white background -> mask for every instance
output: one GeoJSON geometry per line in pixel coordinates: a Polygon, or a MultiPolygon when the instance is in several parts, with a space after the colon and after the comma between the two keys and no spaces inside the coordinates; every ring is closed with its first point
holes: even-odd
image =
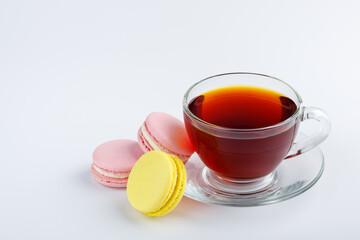
{"type": "Polygon", "coordinates": [[[359,149],[360,33],[359,1],[92,1],[71,0],[53,1],[30,1],[0,0],[0,239],[133,239],[143,237],[147,239],[226,239],[231,237],[241,239],[360,239],[359,220],[359,149]],[[163,218],[150,218],[134,210],[127,201],[125,190],[104,187],[96,183],[90,175],[91,155],[96,146],[108,140],[122,138],[136,139],[137,130],[146,116],[153,111],[164,111],[182,119],[182,97],[187,88],[198,80],[220,72],[247,71],[269,74],[287,81],[302,95],[305,104],[320,107],[330,114],[333,128],[330,137],[321,146],[325,155],[326,169],[318,183],[304,194],[287,201],[262,207],[238,208],[208,205],[184,198],[175,210],[163,218]]]}

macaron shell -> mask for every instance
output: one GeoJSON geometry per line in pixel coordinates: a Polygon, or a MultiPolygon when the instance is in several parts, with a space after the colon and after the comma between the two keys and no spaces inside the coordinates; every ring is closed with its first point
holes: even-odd
{"type": "Polygon", "coordinates": [[[173,159],[176,165],[177,173],[177,181],[174,192],[173,191],[171,198],[158,210],[150,213],[146,213],[150,216],[162,216],[172,211],[179,203],[182,198],[183,195],[186,187],[187,177],[186,170],[183,162],[179,158],[175,156],[171,156],[173,159]]]}
{"type": "Polygon", "coordinates": [[[158,112],[153,112],[146,118],[145,122],[145,126],[148,132],[156,141],[160,143],[166,148],[170,151],[183,155],[191,155],[194,151],[186,131],[185,126],[180,120],[166,113],[158,112]]]}
{"type": "Polygon", "coordinates": [[[140,156],[144,153],[141,149],[136,141],[124,139],[114,140],[102,144],[95,149],[93,153],[93,162],[96,166],[101,168],[107,171],[118,172],[131,172],[132,167],[140,156]]]}
{"type": "Polygon", "coordinates": [[[150,151],[142,156],[135,164],[129,176],[127,188],[127,194],[130,204],[136,209],[145,213],[157,211],[159,209],[169,200],[175,188],[177,177],[176,165],[169,155],[160,151],[150,151]]]}
{"type": "Polygon", "coordinates": [[[145,152],[145,153],[153,150],[152,148],[145,138],[142,133],[141,126],[138,131],[137,137],[138,141],[138,143],[143,152],[145,152]]]}
{"type": "Polygon", "coordinates": [[[184,164],[186,164],[191,155],[185,155],[174,152],[169,150],[165,147],[153,137],[148,133],[148,137],[145,137],[144,133],[143,135],[143,126],[141,126],[138,131],[137,137],[140,148],[145,152],[156,150],[159,150],[169,154],[174,155],[178,157],[182,160],[184,164]],[[154,147],[151,145],[154,145],[158,148],[154,149],[154,147]],[[150,142],[151,140],[152,144],[150,144],[150,142]],[[150,140],[149,138],[150,135],[150,140]]]}
{"type": "Polygon", "coordinates": [[[91,168],[91,173],[94,179],[99,183],[106,186],[112,187],[116,187],[121,188],[126,187],[128,178],[114,178],[105,176],[100,173],[94,169],[93,165],[91,168]]]}
{"type": "Polygon", "coordinates": [[[91,172],[94,179],[101,184],[111,187],[126,187],[127,185],[128,176],[133,166],[139,157],[144,153],[139,146],[138,142],[131,140],[122,139],[118,140],[113,140],[102,144],[95,149],[93,153],[93,163],[91,168],[91,172]],[[127,176],[124,178],[119,178],[116,176],[127,176]]]}

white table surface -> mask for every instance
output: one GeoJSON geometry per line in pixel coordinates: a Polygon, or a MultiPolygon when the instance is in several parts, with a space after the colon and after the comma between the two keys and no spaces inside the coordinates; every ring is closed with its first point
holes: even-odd
{"type": "Polygon", "coordinates": [[[25,1],[1,0],[0,5],[0,200],[0,239],[141,239],[227,239],[231,237],[239,239],[360,239],[359,218],[360,180],[359,142],[360,40],[360,3],[356,1],[113,1],[88,1],[74,0],[52,1],[25,1]],[[305,105],[321,107],[330,115],[333,127],[330,137],[320,146],[325,155],[326,165],[324,174],[316,185],[298,197],[276,204],[258,207],[242,208],[207,205],[185,197],[174,211],[161,218],[150,218],[134,210],[128,202],[125,190],[108,188],[95,183],[90,174],[91,155],[96,146],[106,141],[121,138],[136,139],[137,130],[146,116],[153,111],[164,111],[182,119],[182,98],[186,89],[197,81],[214,74],[234,71],[260,72],[278,77],[288,82],[301,93],[305,105]]]}

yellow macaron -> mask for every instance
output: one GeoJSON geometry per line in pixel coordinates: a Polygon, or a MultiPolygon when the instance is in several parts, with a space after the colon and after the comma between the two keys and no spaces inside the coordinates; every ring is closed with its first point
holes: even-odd
{"type": "Polygon", "coordinates": [[[150,151],[139,158],[131,170],[128,180],[127,187],[127,194],[130,204],[136,209],[150,216],[161,216],[167,214],[177,206],[183,195],[185,190],[187,179],[186,169],[182,161],[178,157],[159,151],[150,151]]]}

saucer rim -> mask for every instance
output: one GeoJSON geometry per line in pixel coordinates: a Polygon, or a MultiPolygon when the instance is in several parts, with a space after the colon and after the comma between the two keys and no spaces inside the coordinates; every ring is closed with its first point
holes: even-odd
{"type": "MultiPolygon", "coordinates": [[[[231,202],[225,201],[215,200],[211,198],[207,198],[206,196],[194,191],[189,190],[188,184],[187,184],[184,195],[189,198],[202,203],[216,205],[220,206],[235,207],[251,207],[262,206],[276,203],[288,200],[297,196],[305,192],[315,185],[319,180],[324,172],[325,166],[325,160],[324,155],[322,151],[319,147],[315,147],[307,152],[317,152],[319,160],[321,160],[321,165],[317,172],[316,176],[309,182],[304,186],[294,192],[290,192],[287,194],[277,198],[269,198],[274,195],[268,195],[264,197],[266,198],[260,199],[247,199],[237,200],[237,202],[231,202]]],[[[205,165],[201,167],[201,171],[204,169],[205,165]]],[[[301,157],[301,155],[293,157],[294,158],[301,157]]],[[[284,161],[290,161],[293,159],[287,159],[284,161]]],[[[199,157],[198,161],[201,161],[199,157]]],[[[187,168],[190,166],[186,166],[187,168]]],[[[189,175],[188,178],[189,181],[189,175]]]]}

